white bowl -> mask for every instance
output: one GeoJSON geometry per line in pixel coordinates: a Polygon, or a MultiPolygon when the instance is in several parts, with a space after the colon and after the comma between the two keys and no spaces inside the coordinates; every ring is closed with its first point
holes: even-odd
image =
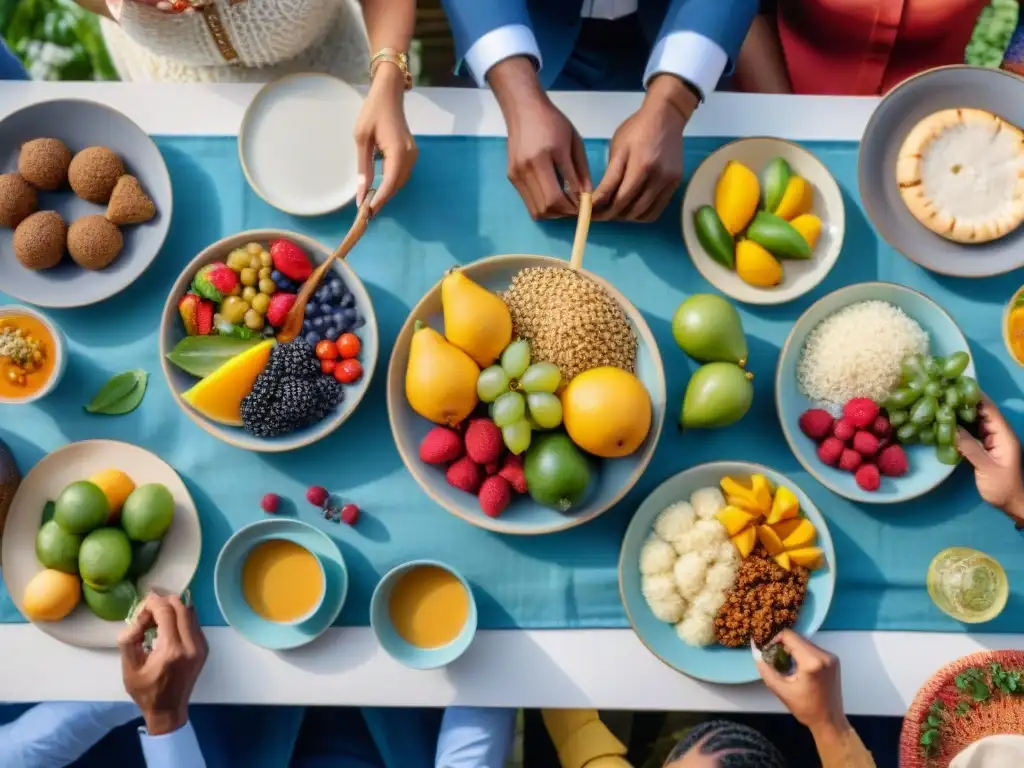
{"type": "Polygon", "coordinates": [[[56,357],[53,372],[48,382],[33,394],[22,398],[10,398],[0,395],[0,404],[9,405],[19,405],[34,402],[46,396],[58,386],[64,374],[67,364],[67,346],[65,336],[58,326],[42,313],[26,306],[18,305],[5,305],[0,307],[0,320],[7,317],[30,316],[43,324],[53,339],[53,347],[52,354],[56,357]]]}

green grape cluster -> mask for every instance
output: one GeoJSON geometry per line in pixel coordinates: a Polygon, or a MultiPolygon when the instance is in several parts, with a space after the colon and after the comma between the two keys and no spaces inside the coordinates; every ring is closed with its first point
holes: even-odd
{"type": "Polygon", "coordinates": [[[968,424],[974,423],[977,417],[977,406],[983,397],[977,382],[973,377],[963,375],[970,361],[969,354],[960,351],[946,357],[911,355],[902,362],[901,386],[889,395],[883,403],[898,441],[905,444],[918,443],[935,446],[937,458],[940,462],[951,465],[959,463],[961,456],[956,447],[957,423],[968,424]]]}
{"type": "Polygon", "coordinates": [[[531,349],[528,341],[518,340],[513,342],[502,352],[499,363],[482,370],[477,382],[477,394],[481,401],[490,404],[490,415],[494,422],[502,431],[503,441],[510,452],[519,455],[528,449],[533,431],[553,429],[562,423],[562,403],[555,394],[562,380],[557,366],[549,362],[531,363],[531,349]]]}

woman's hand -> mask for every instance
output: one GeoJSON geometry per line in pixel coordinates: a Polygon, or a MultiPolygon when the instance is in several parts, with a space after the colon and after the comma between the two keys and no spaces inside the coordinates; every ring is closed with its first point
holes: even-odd
{"type": "Polygon", "coordinates": [[[840,731],[848,727],[843,707],[840,672],[840,663],[837,657],[812,644],[795,632],[787,629],[782,632],[777,639],[790,655],[795,665],[793,673],[789,675],[781,674],[758,658],[756,662],[758,670],[767,686],[782,702],[796,719],[816,734],[826,731],[840,731]]]}
{"type": "Polygon", "coordinates": [[[988,397],[984,397],[978,408],[980,442],[961,427],[958,431],[957,447],[974,469],[978,492],[985,501],[1004,512],[1019,524],[1024,526],[1024,485],[1021,468],[1021,448],[1019,440],[1006,420],[995,405],[988,397]]]}
{"type": "Polygon", "coordinates": [[[379,150],[383,158],[383,178],[372,201],[373,212],[380,209],[394,193],[408,181],[418,155],[418,150],[404,115],[404,97],[405,87],[404,72],[389,62],[381,62],[377,69],[356,125],[355,134],[359,164],[359,184],[356,203],[361,204],[375,177],[374,162],[375,150],[379,150]]]}

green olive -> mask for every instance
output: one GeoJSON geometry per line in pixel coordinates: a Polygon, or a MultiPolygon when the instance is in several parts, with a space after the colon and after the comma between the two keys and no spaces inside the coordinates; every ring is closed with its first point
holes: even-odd
{"type": "Polygon", "coordinates": [[[884,407],[888,410],[897,410],[906,409],[919,399],[921,393],[908,387],[895,390],[888,396],[884,402],[884,407]]]}
{"type": "Polygon", "coordinates": [[[973,377],[967,376],[962,376],[957,379],[956,385],[960,395],[962,404],[966,406],[975,406],[982,400],[982,394],[977,382],[973,377]]]}
{"type": "Polygon", "coordinates": [[[962,457],[958,450],[954,447],[950,445],[941,445],[936,448],[936,456],[939,461],[944,464],[953,466],[958,465],[962,457]]]}
{"type": "Polygon", "coordinates": [[[937,398],[930,396],[924,396],[914,404],[910,411],[910,423],[920,428],[932,423],[935,419],[938,403],[937,398]]]}
{"type": "Polygon", "coordinates": [[[935,416],[935,421],[942,423],[956,424],[956,415],[953,408],[943,404],[936,409],[935,416]]]}
{"type": "Polygon", "coordinates": [[[918,437],[918,427],[910,423],[909,423],[900,427],[897,431],[896,435],[899,442],[906,444],[916,442],[918,437]]]}
{"type": "Polygon", "coordinates": [[[935,430],[936,442],[939,446],[951,446],[955,444],[955,426],[950,423],[938,423],[935,430]]]}

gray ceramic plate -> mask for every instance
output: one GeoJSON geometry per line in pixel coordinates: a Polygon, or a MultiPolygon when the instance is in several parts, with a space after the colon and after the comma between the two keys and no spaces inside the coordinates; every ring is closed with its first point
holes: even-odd
{"type": "MultiPolygon", "coordinates": [[[[60,139],[74,152],[96,145],[107,146],[121,157],[129,173],[138,177],[144,190],[155,201],[157,216],[147,224],[123,227],[125,247],[118,259],[105,270],[93,272],[80,268],[68,257],[57,267],[37,273],[23,268],[14,256],[11,231],[0,231],[0,285],[5,293],[22,301],[44,307],[73,307],[91,305],[113,296],[131,285],[155,259],[165,240],[171,220],[172,196],[170,177],[162,155],[150,137],[126,116],[108,107],[86,100],[56,100],[31,105],[9,115],[0,122],[0,172],[16,171],[21,144],[33,139],[47,137],[60,139]]],[[[84,216],[105,213],[105,207],[84,201],[66,188],[57,192],[40,194],[40,210],[57,210],[69,223],[84,216]]]]}
{"type": "Polygon", "coordinates": [[[860,145],[858,165],[859,192],[866,212],[877,230],[890,245],[909,259],[934,272],[957,277],[982,277],[1005,273],[1024,265],[1024,228],[988,244],[962,245],[945,239],[927,229],[915,220],[901,199],[895,179],[896,157],[905,137],[920,120],[937,111],[953,108],[974,108],[989,111],[1024,129],[1024,79],[1005,71],[965,66],[950,66],[930,70],[907,80],[892,90],[880,103],[870,118],[860,145]]]}

